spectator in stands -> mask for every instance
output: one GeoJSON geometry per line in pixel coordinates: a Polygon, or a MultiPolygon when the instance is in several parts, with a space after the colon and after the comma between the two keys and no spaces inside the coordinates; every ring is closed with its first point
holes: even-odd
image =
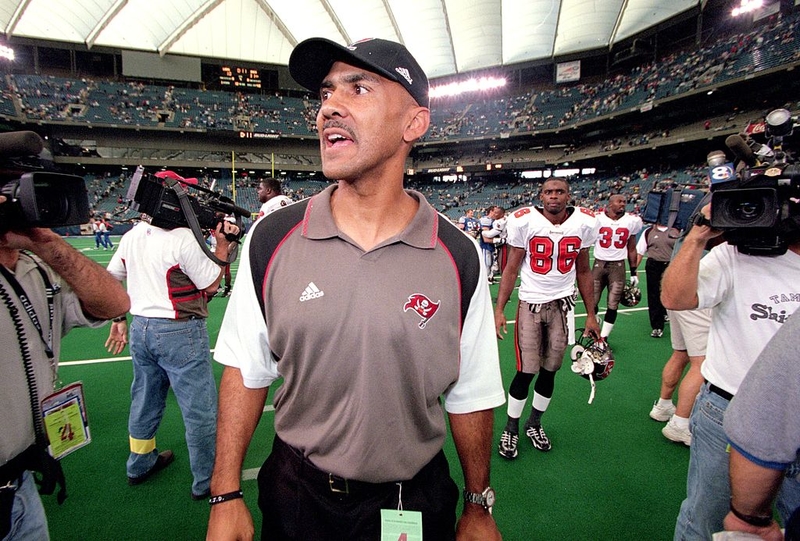
{"type": "MultiPolygon", "coordinates": [[[[157,451],[155,436],[164,412],[168,389],[172,387],[183,416],[193,480],[190,497],[201,501],[208,497],[215,447],[217,392],[210,360],[208,333],[205,320],[208,316],[207,299],[216,292],[222,277],[222,268],[208,257],[188,227],[165,229],[142,221],[124,235],[108,266],[109,272],[119,280],[125,280],[131,300],[130,348],[133,371],[129,425],[130,452],[127,463],[128,484],[139,485],[173,462],[173,451],[157,451]]],[[[114,320],[106,344],[109,351],[117,355],[128,342],[125,317],[114,320]]],[[[227,261],[231,243],[225,233],[238,234],[237,225],[222,221],[217,227],[215,256],[227,261]]]]}
{"type": "Polygon", "coordinates": [[[495,492],[488,486],[493,409],[504,401],[490,318],[491,302],[475,243],[432,209],[419,192],[403,190],[405,163],[414,143],[428,128],[430,118],[427,77],[403,45],[373,38],[345,47],[316,37],[298,44],[289,60],[289,71],[302,86],[320,93],[323,101],[317,116],[324,176],[339,181],[317,196],[260,219],[247,238],[237,281],[219,336],[214,358],[226,365],[220,388],[220,420],[208,540],[253,538],[253,521],[242,498],[241,467],[272,382],[283,376],[275,401],[275,441],[258,479],[263,538],[331,540],[380,538],[382,509],[396,508],[399,496],[405,510],[421,510],[420,527],[425,539],[448,540],[463,539],[500,540],[491,512],[495,492]],[[450,427],[463,469],[465,484],[463,513],[456,526],[457,494],[442,447],[446,433],[443,405],[449,412],[450,427]]]}
{"type": "MultiPolygon", "coordinates": [[[[682,503],[675,530],[675,540],[709,540],[714,532],[721,530],[724,517],[729,510],[730,498],[728,443],[722,427],[724,413],[743,380],[765,346],[787,319],[800,305],[800,298],[793,294],[800,280],[800,240],[790,238],[787,253],[770,257],[746,255],[727,243],[720,244],[702,258],[707,242],[722,233],[706,225],[694,225],[687,235],[680,249],[664,274],[662,292],[663,305],[673,310],[713,309],[707,352],[701,371],[706,381],[697,397],[690,420],[692,438],[687,483],[687,497],[682,503]]],[[[710,214],[710,204],[701,210],[707,221],[710,214]]],[[[793,489],[788,496],[795,497],[799,493],[793,489]]],[[[793,502],[789,507],[794,508],[798,502],[793,502]]]]}
{"type": "Polygon", "coordinates": [[[675,243],[681,233],[678,229],[671,228],[664,224],[657,224],[649,227],[642,233],[636,246],[639,264],[643,256],[647,257],[645,268],[647,283],[647,298],[650,323],[652,331],[650,337],[661,338],[667,317],[667,312],[660,300],[661,282],[662,277],[670,261],[675,243]]]}

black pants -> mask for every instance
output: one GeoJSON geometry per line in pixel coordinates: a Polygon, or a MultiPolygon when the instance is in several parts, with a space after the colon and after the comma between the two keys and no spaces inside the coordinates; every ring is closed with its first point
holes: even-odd
{"type": "Polygon", "coordinates": [[[660,298],[661,283],[662,277],[669,263],[655,260],[647,258],[645,267],[647,282],[647,298],[649,315],[651,328],[663,330],[666,313],[666,310],[662,304],[660,298]]]}
{"type": "MultiPolygon", "coordinates": [[[[259,505],[263,515],[262,541],[380,541],[380,509],[397,509],[399,486],[393,482],[375,484],[331,478],[329,474],[318,469],[296,450],[275,436],[272,452],[263,465],[258,475],[259,505]]],[[[414,478],[402,482],[402,495],[403,509],[422,512],[424,539],[448,541],[455,541],[456,507],[459,491],[450,476],[448,462],[441,450],[414,478]]]]}

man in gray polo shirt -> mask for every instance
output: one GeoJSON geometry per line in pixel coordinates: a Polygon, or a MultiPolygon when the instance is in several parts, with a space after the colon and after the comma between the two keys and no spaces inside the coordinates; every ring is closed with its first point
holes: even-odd
{"type": "Polygon", "coordinates": [[[419,528],[425,539],[501,539],[491,515],[495,492],[488,486],[494,408],[504,403],[490,296],[476,244],[436,211],[416,192],[403,190],[404,163],[415,141],[425,133],[430,121],[427,78],[406,48],[396,43],[374,39],[344,47],[317,37],[298,44],[288,63],[294,79],[322,97],[317,119],[324,175],[339,182],[313,198],[279,210],[257,221],[246,241],[237,281],[221,329],[214,358],[226,366],[221,382],[216,462],[213,477],[208,540],[246,538],[254,533],[252,519],[241,498],[240,474],[244,456],[264,405],[270,383],[283,377],[274,399],[276,436],[272,452],[259,473],[259,506],[263,514],[263,539],[378,539],[393,510],[421,512],[419,528]],[[442,449],[446,433],[443,401],[464,474],[464,511],[456,527],[457,490],[442,449]]]}

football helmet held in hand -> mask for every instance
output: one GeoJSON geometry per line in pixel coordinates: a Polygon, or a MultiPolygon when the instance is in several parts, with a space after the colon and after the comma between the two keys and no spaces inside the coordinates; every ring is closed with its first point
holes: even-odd
{"type": "Polygon", "coordinates": [[[629,280],[624,287],[620,300],[620,303],[624,306],[629,307],[633,307],[637,305],[641,302],[642,296],[641,291],[638,286],[633,284],[629,280]]]}
{"type": "Polygon", "coordinates": [[[606,378],[612,371],[614,364],[614,359],[613,354],[608,344],[605,340],[596,340],[589,336],[583,336],[582,329],[578,329],[579,334],[578,343],[572,349],[570,355],[573,362],[571,367],[572,371],[589,380],[592,387],[588,403],[592,404],[595,394],[595,383],[606,378]]]}

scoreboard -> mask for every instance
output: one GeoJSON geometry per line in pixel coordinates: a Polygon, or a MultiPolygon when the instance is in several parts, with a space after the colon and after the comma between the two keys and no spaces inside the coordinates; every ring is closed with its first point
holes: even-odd
{"type": "Polygon", "coordinates": [[[219,82],[222,89],[251,90],[260,91],[262,87],[261,73],[259,69],[236,66],[224,65],[220,67],[219,82]]]}

